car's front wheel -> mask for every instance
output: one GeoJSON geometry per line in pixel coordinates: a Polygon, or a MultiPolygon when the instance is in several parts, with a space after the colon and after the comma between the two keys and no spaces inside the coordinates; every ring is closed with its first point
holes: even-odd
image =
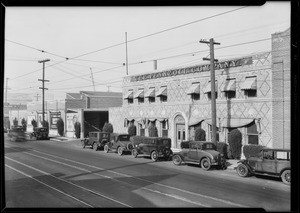
{"type": "Polygon", "coordinates": [[[94,141],[92,148],[93,146],[93,150],[96,151],[97,151],[98,147],[97,143],[95,142],[94,141]]]}
{"type": "Polygon", "coordinates": [[[182,160],[180,156],[178,155],[174,155],[172,159],[173,160],[173,164],[178,166],[179,165],[182,163],[182,160]]]}
{"type": "Polygon", "coordinates": [[[243,164],[239,164],[236,169],[238,175],[242,177],[247,177],[249,174],[249,170],[247,166],[243,164]]]}
{"type": "Polygon", "coordinates": [[[120,157],[123,153],[123,148],[122,147],[118,147],[117,152],[119,156],[120,154],[120,157]]]}
{"type": "Polygon", "coordinates": [[[200,165],[201,163],[201,168],[205,170],[209,170],[211,166],[211,164],[208,158],[204,158],[203,160],[202,158],[200,165]]]}
{"type": "Polygon", "coordinates": [[[151,157],[152,161],[157,161],[158,159],[158,155],[157,151],[153,151],[151,154],[151,157]]]}
{"type": "Polygon", "coordinates": [[[104,148],[104,152],[107,153],[109,152],[109,148],[108,145],[105,145],[104,148]]]}
{"type": "Polygon", "coordinates": [[[281,174],[281,178],[283,182],[284,183],[288,185],[290,185],[291,178],[290,174],[290,170],[286,170],[281,174]]]}
{"type": "Polygon", "coordinates": [[[136,149],[132,149],[132,155],[135,159],[136,157],[137,159],[138,153],[136,149]]]}

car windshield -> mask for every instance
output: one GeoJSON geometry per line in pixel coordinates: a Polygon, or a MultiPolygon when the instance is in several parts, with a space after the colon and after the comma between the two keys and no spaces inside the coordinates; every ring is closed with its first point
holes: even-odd
{"type": "Polygon", "coordinates": [[[214,144],[210,143],[206,143],[208,144],[203,144],[203,148],[202,146],[203,150],[216,150],[214,148],[214,144]]]}
{"type": "Polygon", "coordinates": [[[130,135],[120,135],[119,138],[120,141],[129,141],[130,137],[130,135]]]}
{"type": "Polygon", "coordinates": [[[157,140],[157,145],[161,145],[168,146],[169,147],[171,143],[170,141],[165,139],[166,140],[157,140]]]}

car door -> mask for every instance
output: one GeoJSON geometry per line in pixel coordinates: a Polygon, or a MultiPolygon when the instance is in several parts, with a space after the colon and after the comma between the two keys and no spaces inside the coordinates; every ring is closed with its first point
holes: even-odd
{"type": "Polygon", "coordinates": [[[199,148],[197,143],[190,143],[189,151],[187,156],[188,158],[188,160],[193,161],[199,161],[197,160],[198,158],[198,148],[199,148]]]}
{"type": "Polygon", "coordinates": [[[276,173],[276,163],[274,153],[274,151],[270,150],[264,150],[263,152],[262,159],[260,159],[257,163],[257,172],[266,173],[276,173]]]}

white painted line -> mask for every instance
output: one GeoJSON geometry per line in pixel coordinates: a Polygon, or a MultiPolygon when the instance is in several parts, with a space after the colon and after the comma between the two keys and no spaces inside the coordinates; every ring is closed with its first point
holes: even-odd
{"type": "Polygon", "coordinates": [[[21,171],[6,164],[5,165],[5,166],[19,173],[36,181],[58,192],[75,200],[84,204],[85,205],[93,208],[93,206],[83,201],[76,198],[71,195],[64,192],[49,185],[40,181],[33,177],[21,171]]]}
{"type": "Polygon", "coordinates": [[[5,157],[5,158],[22,165],[26,167],[30,168],[41,173],[52,177],[56,179],[60,180],[69,184],[77,187],[87,191],[91,193],[95,194],[101,197],[103,197],[114,202],[118,203],[127,207],[132,207],[126,204],[111,198],[96,192],[81,186],[75,184],[71,182],[67,181],[63,179],[50,174],[46,172],[33,167],[26,164],[24,164],[18,161],[13,159],[6,156],[5,157]]]}

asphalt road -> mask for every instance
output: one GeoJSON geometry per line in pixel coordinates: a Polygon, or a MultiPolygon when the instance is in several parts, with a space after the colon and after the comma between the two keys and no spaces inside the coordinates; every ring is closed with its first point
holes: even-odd
{"type": "Polygon", "coordinates": [[[198,167],[185,165],[176,166],[170,161],[152,162],[150,158],[139,157],[134,159],[129,155],[118,156],[114,153],[106,153],[88,148],[83,149],[76,142],[40,141],[12,142],[6,139],[5,144],[5,194],[7,207],[79,207],[83,208],[106,207],[181,207],[204,208],[262,208],[268,211],[290,211],[290,186],[285,185],[279,180],[253,177],[241,178],[232,170],[216,170],[205,171],[198,167]]]}

